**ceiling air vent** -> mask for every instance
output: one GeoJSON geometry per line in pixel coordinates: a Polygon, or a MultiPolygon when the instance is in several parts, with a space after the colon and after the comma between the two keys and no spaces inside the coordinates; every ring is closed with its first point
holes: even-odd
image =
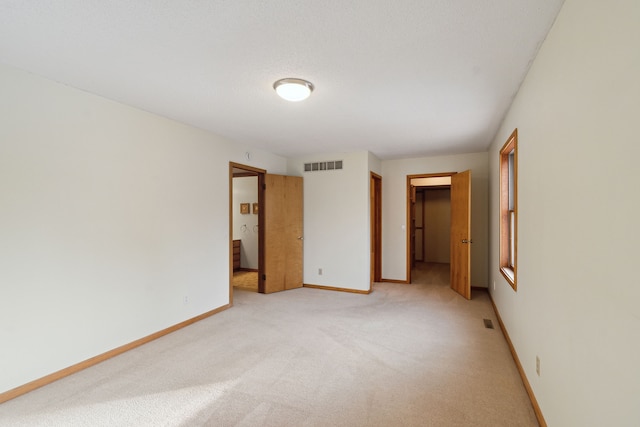
{"type": "Polygon", "coordinates": [[[304,163],[304,171],[307,172],[322,171],[335,170],[339,170],[343,169],[343,160],[337,160],[335,161],[328,161],[308,163],[304,163]]]}

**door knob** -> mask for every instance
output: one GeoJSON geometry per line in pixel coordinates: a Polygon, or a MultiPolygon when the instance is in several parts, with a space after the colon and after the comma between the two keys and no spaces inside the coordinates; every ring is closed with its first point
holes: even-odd
{"type": "Polygon", "coordinates": [[[471,239],[464,239],[463,238],[462,243],[473,243],[471,239]]]}
{"type": "Polygon", "coordinates": [[[298,236],[298,240],[303,240],[303,237],[302,236],[298,236]]]}

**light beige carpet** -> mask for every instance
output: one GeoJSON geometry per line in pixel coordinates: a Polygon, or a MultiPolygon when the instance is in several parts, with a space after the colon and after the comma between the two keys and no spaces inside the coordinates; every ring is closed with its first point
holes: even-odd
{"type": "Polygon", "coordinates": [[[414,267],[412,269],[411,274],[412,284],[430,284],[448,287],[450,283],[450,264],[446,263],[438,263],[416,262],[414,267]]]}
{"type": "Polygon", "coordinates": [[[370,296],[305,288],[267,295],[239,290],[234,291],[235,307],[91,368],[0,405],[0,425],[15,426],[507,426],[536,426],[534,413],[501,332],[483,327],[484,317],[497,323],[486,293],[478,291],[471,302],[463,299],[441,284],[376,284],[370,296]]]}

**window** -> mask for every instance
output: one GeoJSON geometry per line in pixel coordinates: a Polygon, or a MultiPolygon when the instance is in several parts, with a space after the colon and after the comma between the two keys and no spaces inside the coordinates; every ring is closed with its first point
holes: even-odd
{"type": "Polygon", "coordinates": [[[517,184],[517,129],[515,129],[500,151],[500,271],[514,289],[517,290],[517,184]]]}

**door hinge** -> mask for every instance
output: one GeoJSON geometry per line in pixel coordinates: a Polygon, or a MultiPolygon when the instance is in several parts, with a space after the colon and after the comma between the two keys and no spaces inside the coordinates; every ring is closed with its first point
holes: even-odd
{"type": "Polygon", "coordinates": [[[265,189],[266,191],[266,183],[263,183],[262,187],[264,191],[265,189]]]}
{"type": "Polygon", "coordinates": [[[264,273],[262,276],[262,280],[266,280],[266,276],[264,273]]]}

